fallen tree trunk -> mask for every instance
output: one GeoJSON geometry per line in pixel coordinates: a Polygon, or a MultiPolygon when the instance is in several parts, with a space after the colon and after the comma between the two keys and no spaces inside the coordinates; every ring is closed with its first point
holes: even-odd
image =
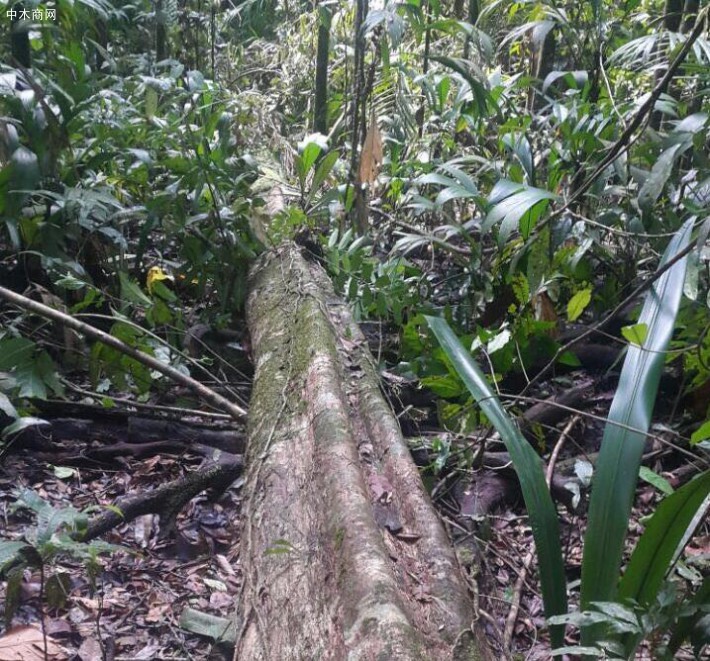
{"type": "Polygon", "coordinates": [[[346,306],[335,297],[328,278],[318,265],[305,261],[295,245],[289,245],[261,257],[252,270],[247,310],[256,370],[249,417],[241,551],[244,585],[239,604],[235,659],[477,659],[490,657],[475,620],[474,600],[442,524],[432,506],[391,411],[380,392],[372,357],[346,306]]]}

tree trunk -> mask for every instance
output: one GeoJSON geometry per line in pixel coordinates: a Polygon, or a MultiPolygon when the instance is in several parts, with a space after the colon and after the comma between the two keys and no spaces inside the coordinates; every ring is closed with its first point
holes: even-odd
{"type": "MultiPolygon", "coordinates": [[[[663,27],[666,31],[676,32],[680,29],[683,11],[684,0],[665,0],[663,27]]],[[[660,130],[663,119],[663,113],[659,111],[654,111],[651,117],[650,127],[655,130],[660,130]]],[[[656,71],[655,78],[656,85],[664,76],[666,69],[662,68],[656,71]]],[[[665,93],[668,91],[668,85],[662,92],[665,93]]]]}
{"type": "Polygon", "coordinates": [[[361,128],[366,112],[365,50],[366,48],[364,26],[369,9],[369,0],[356,0],[354,32],[353,100],[351,110],[352,129],[350,178],[353,186],[353,203],[350,214],[353,228],[360,234],[365,234],[368,226],[367,217],[367,203],[364,197],[365,192],[358,175],[361,143],[364,139],[364,132],[361,128]]]}
{"type": "Polygon", "coordinates": [[[23,12],[27,11],[24,3],[16,3],[13,8],[15,13],[11,21],[11,28],[10,32],[11,42],[11,54],[13,59],[22,66],[28,69],[31,67],[31,55],[29,39],[28,22],[23,16],[23,12]]]}
{"type": "Polygon", "coordinates": [[[249,418],[241,550],[244,584],[237,615],[238,629],[235,659],[480,659],[489,657],[474,624],[474,603],[445,531],[432,506],[391,411],[380,391],[374,363],[363,337],[344,304],[334,296],[330,282],[319,265],[305,261],[295,244],[261,256],[252,270],[247,312],[256,369],[249,418]]]}
{"type": "Polygon", "coordinates": [[[314,131],[323,134],[327,134],[328,127],[327,118],[328,96],[328,66],[329,58],[331,13],[329,8],[322,5],[319,9],[315,85],[314,114],[313,126],[314,131]]]}
{"type": "Polygon", "coordinates": [[[695,23],[699,9],[700,0],[686,0],[683,8],[682,25],[682,32],[686,34],[691,31],[695,23]]]}
{"type": "Polygon", "coordinates": [[[155,12],[156,24],[156,61],[158,62],[162,61],[168,57],[167,42],[166,17],[164,11],[163,0],[156,0],[155,12]]]}

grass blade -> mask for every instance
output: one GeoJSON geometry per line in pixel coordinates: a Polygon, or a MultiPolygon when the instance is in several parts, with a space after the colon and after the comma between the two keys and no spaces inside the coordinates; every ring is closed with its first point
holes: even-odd
{"type": "MultiPolygon", "coordinates": [[[[526,440],[494,394],[479,367],[443,319],[431,317],[426,317],[428,323],[461,378],[487,417],[499,433],[507,448],[517,474],[529,516],[537,552],[543,598],[547,617],[566,613],[567,607],[565,574],[560,543],[558,516],[546,483],[541,459],[526,440]]],[[[552,645],[557,648],[563,644],[564,626],[558,625],[551,628],[552,645]]]]}
{"type": "MultiPolygon", "coordinates": [[[[613,601],[616,595],[624,542],[626,535],[647,431],[649,427],[667,347],[671,338],[681,298],[687,261],[684,257],[666,271],[654,284],[647,297],[638,324],[645,324],[648,330],[643,346],[630,345],[624,363],[617,390],[610,411],[595,472],[585,539],[581,591],[582,609],[586,608],[593,601],[613,601]]],[[[693,221],[689,219],[671,240],[664,254],[661,264],[665,264],[687,245],[690,239],[693,221]]],[[[590,643],[585,638],[590,635],[588,630],[582,644],[590,643]]]]}

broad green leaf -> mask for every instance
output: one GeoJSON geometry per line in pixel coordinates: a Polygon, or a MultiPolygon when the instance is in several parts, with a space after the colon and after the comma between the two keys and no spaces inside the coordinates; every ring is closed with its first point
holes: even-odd
{"type": "Polygon", "coordinates": [[[297,162],[299,176],[304,183],[307,174],[316,161],[321,152],[328,149],[327,137],[318,133],[307,136],[298,146],[299,155],[297,162]]]}
{"type": "Polygon", "coordinates": [[[639,470],[639,478],[651,485],[666,495],[673,494],[674,490],[669,481],[646,466],[641,466],[639,470]]]}
{"type": "MultiPolygon", "coordinates": [[[[521,219],[539,203],[543,201],[557,199],[557,195],[541,189],[530,187],[524,187],[496,204],[488,214],[480,229],[483,233],[500,222],[499,243],[505,242],[512,232],[519,228],[521,219]]],[[[490,201],[496,199],[500,193],[495,187],[493,193],[498,193],[495,197],[491,195],[490,201]]]]}
{"type": "Polygon", "coordinates": [[[677,144],[662,152],[652,169],[650,174],[640,189],[638,196],[638,204],[641,209],[646,212],[650,210],[653,205],[662,193],[666,183],[671,174],[677,153],[681,145],[677,144]]]}
{"type": "Polygon", "coordinates": [[[558,359],[558,363],[569,366],[574,367],[580,367],[581,363],[579,359],[576,354],[571,351],[565,351],[558,359]]]}
{"type": "MultiPolygon", "coordinates": [[[[648,333],[643,346],[629,345],[616,393],[608,417],[597,462],[590,502],[582,568],[581,599],[582,609],[587,608],[592,601],[610,601],[615,598],[622,557],[640,464],[662,370],[665,362],[665,353],[671,338],[681,298],[687,260],[681,259],[659,277],[646,297],[639,323],[648,325],[648,333]]],[[[693,225],[692,219],[684,224],[670,242],[660,264],[665,264],[688,245],[693,225]]],[[[600,632],[586,629],[583,633],[583,644],[591,643],[600,632]]]]}
{"type": "Polygon", "coordinates": [[[121,290],[121,298],[125,300],[139,305],[148,306],[148,307],[152,305],[152,300],[147,296],[136,282],[130,279],[127,273],[121,271],[119,274],[119,279],[121,290]]]}
{"type": "Polygon", "coordinates": [[[710,420],[708,420],[699,428],[691,435],[690,443],[693,445],[697,444],[709,438],[710,438],[710,420]]]}
{"type": "MultiPolygon", "coordinates": [[[[560,543],[559,526],[556,509],[552,501],[546,482],[541,460],[524,437],[493,392],[477,364],[463,346],[443,319],[426,316],[426,320],[458,373],[484,413],[498,431],[508,450],[518,477],[530,520],[538,556],[540,576],[546,616],[549,617],[567,612],[566,585],[565,574],[560,543]]],[[[561,646],[564,634],[564,626],[551,626],[551,635],[553,646],[561,646]]]]}
{"type": "Polygon", "coordinates": [[[15,408],[7,396],[0,391],[0,412],[11,418],[17,418],[18,414],[15,408]]]}
{"type": "Polygon", "coordinates": [[[520,133],[507,133],[502,138],[502,142],[517,158],[525,172],[528,182],[534,183],[534,159],[530,143],[525,135],[520,133]]]}
{"type": "Polygon", "coordinates": [[[472,71],[473,64],[470,61],[442,56],[433,56],[429,59],[440,63],[446,67],[451,69],[460,75],[470,88],[478,110],[478,115],[484,117],[488,115],[489,105],[492,107],[498,107],[493,102],[490,93],[486,88],[486,84],[482,83],[481,80],[486,80],[485,76],[479,71],[472,71]],[[479,77],[475,77],[474,73],[479,77]]]}
{"type": "Polygon", "coordinates": [[[26,542],[20,541],[10,541],[2,540],[0,543],[0,572],[4,571],[6,566],[15,560],[19,552],[23,549],[29,546],[26,542]]]}
{"type": "MultiPolygon", "coordinates": [[[[618,596],[620,600],[631,599],[646,607],[654,602],[665,576],[682,551],[697,526],[704,518],[710,504],[710,471],[707,471],[665,498],[658,506],[636,546],[619,586],[618,596]]],[[[628,636],[624,642],[627,651],[630,656],[640,641],[640,636],[628,636]]]]}
{"type": "Polygon", "coordinates": [[[311,184],[311,191],[308,198],[309,203],[313,197],[330,173],[333,167],[338,159],[339,155],[337,151],[332,151],[325,156],[318,165],[314,174],[311,184]]]}
{"type": "Polygon", "coordinates": [[[575,293],[570,300],[567,307],[568,320],[572,322],[579,318],[591,301],[591,288],[586,288],[575,293]]]}
{"type": "Polygon", "coordinates": [[[638,347],[642,347],[648,335],[648,325],[644,323],[638,323],[636,324],[622,327],[621,332],[624,338],[632,344],[638,347]]]}
{"type": "Polygon", "coordinates": [[[0,438],[7,439],[29,427],[40,425],[50,425],[47,421],[39,418],[27,416],[29,417],[20,417],[11,424],[3,429],[0,438]]]}
{"type": "Polygon", "coordinates": [[[24,366],[32,362],[36,347],[35,343],[25,338],[19,337],[17,338],[8,338],[0,341],[0,371],[10,371],[19,367],[24,366]]]}

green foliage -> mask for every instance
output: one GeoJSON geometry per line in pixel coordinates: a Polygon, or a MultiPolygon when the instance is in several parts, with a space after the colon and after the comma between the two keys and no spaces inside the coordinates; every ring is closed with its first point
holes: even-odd
{"type": "Polygon", "coordinates": [[[355,319],[363,319],[374,317],[385,319],[392,319],[397,325],[401,325],[408,314],[421,304],[420,287],[422,283],[421,271],[401,258],[394,258],[383,262],[372,257],[365,237],[353,238],[353,231],[348,229],[340,239],[338,231],[333,230],[326,247],[326,263],[337,291],[344,294],[353,304],[355,319]]]}
{"type": "MultiPolygon", "coordinates": [[[[624,602],[633,602],[648,614],[669,568],[676,560],[710,505],[710,473],[706,473],[666,498],[656,511],[639,542],[618,588],[623,543],[626,536],[644,443],[664,362],[664,353],[670,341],[680,302],[686,262],[685,257],[675,262],[654,284],[641,313],[640,323],[647,328],[647,335],[629,348],[606,428],[596,468],[584,548],[581,588],[582,613],[566,615],[566,596],[556,514],[547,489],[539,459],[498,401],[477,365],[442,319],[428,317],[428,322],[456,370],[506,444],[517,472],[530,516],[539,557],[541,580],[547,616],[552,625],[574,624],[582,629],[582,646],[575,653],[594,654],[604,651],[630,659],[642,638],[657,627],[657,622],[651,627],[626,606],[624,602]],[[593,605],[599,613],[588,610],[593,605]]],[[[670,262],[689,242],[694,219],[690,218],[670,241],[660,266],[670,262]]],[[[559,647],[562,639],[559,629],[553,636],[553,643],[559,647]]]]}
{"type": "MultiPolygon", "coordinates": [[[[428,317],[427,321],[457,371],[487,417],[499,433],[507,448],[516,471],[528,511],[538,556],[540,576],[546,616],[550,617],[564,613],[567,609],[566,585],[557,514],[547,486],[541,460],[518,429],[496,397],[479,368],[445,322],[440,318],[428,317]]],[[[559,646],[563,641],[564,629],[554,625],[551,630],[552,645],[559,646]]]]}
{"type": "MultiPolygon", "coordinates": [[[[596,469],[590,505],[582,571],[581,599],[583,607],[593,601],[606,601],[615,598],[624,542],[626,535],[646,433],[649,427],[661,372],[665,363],[664,354],[670,341],[682,294],[682,287],[685,274],[685,259],[681,259],[659,278],[645,302],[639,323],[648,325],[648,333],[641,346],[629,346],[614,400],[609,414],[596,469]]],[[[688,244],[694,220],[690,219],[669,243],[661,264],[667,263],[688,244]]]]}
{"type": "Polygon", "coordinates": [[[0,331],[0,374],[4,373],[4,378],[0,383],[0,391],[21,398],[35,398],[45,399],[50,391],[56,395],[62,395],[64,390],[62,385],[58,378],[56,367],[51,357],[34,342],[22,337],[15,337],[0,331]]]}
{"type": "Polygon", "coordinates": [[[96,578],[101,568],[100,556],[116,552],[123,548],[98,540],[85,543],[77,540],[86,528],[88,521],[87,514],[70,506],[57,508],[44,501],[38,493],[30,489],[21,489],[16,495],[15,509],[28,509],[36,518],[36,523],[26,530],[22,541],[0,541],[0,575],[4,575],[7,581],[5,605],[5,625],[9,627],[19,605],[19,592],[25,568],[39,569],[43,582],[42,587],[50,606],[56,606],[66,601],[66,591],[62,589],[64,576],[59,564],[63,558],[69,557],[82,563],[94,589],[96,578]],[[48,577],[47,569],[53,571],[48,577]]]}

